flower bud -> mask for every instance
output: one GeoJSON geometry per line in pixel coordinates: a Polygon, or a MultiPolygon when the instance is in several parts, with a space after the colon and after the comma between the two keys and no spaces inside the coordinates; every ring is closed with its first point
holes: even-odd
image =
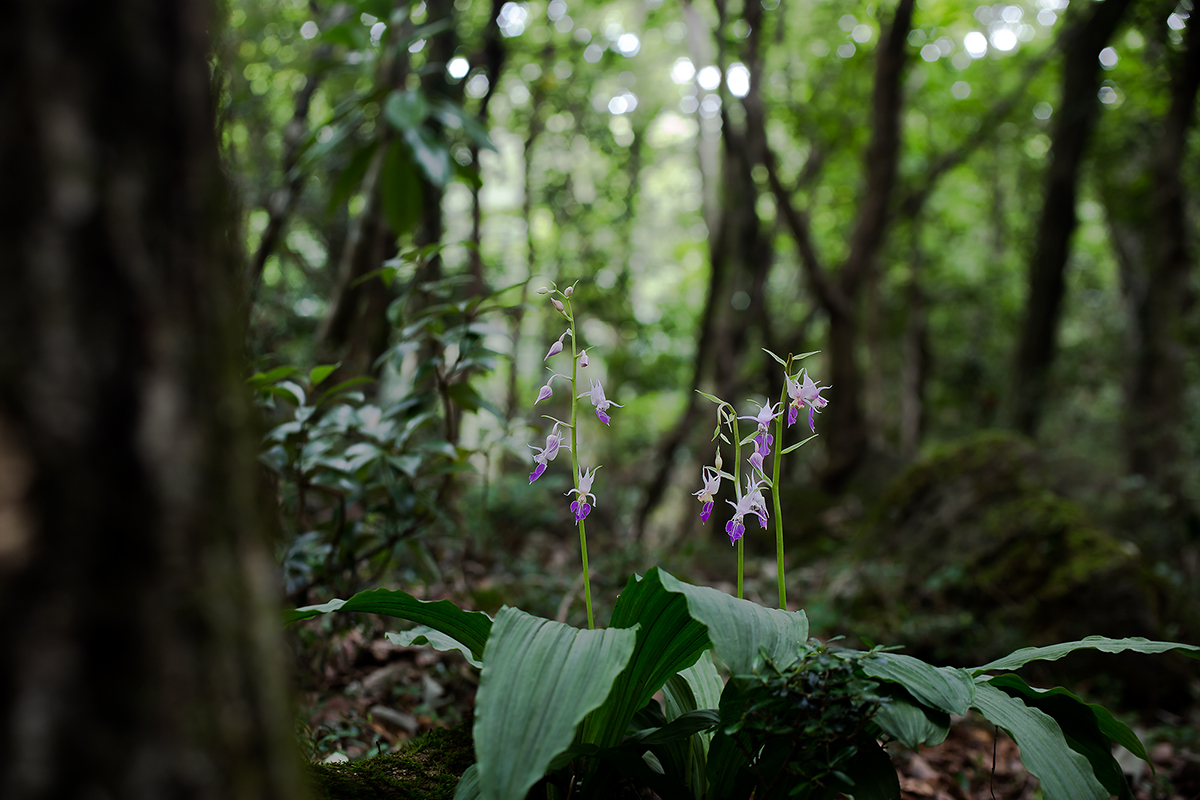
{"type": "Polygon", "coordinates": [[[543,295],[548,294],[550,290],[547,287],[543,286],[538,288],[535,293],[539,295],[543,295]]]}
{"type": "Polygon", "coordinates": [[[579,365],[582,369],[582,367],[587,367],[589,363],[589,359],[586,350],[580,351],[579,361],[579,365]]]}
{"type": "Polygon", "coordinates": [[[573,286],[569,286],[563,291],[563,295],[568,298],[572,296],[574,291],[573,286]]]}
{"type": "Polygon", "coordinates": [[[565,308],[562,302],[555,298],[551,298],[551,302],[557,310],[565,316],[566,316],[565,308]]]}
{"type": "Polygon", "coordinates": [[[719,448],[716,451],[714,463],[715,468],[719,471],[722,467],[723,462],[719,448]]]}

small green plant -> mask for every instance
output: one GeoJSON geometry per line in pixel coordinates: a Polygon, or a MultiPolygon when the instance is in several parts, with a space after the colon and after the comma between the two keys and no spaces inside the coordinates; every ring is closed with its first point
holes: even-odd
{"type": "Polygon", "coordinates": [[[276,477],[284,534],[280,555],[288,596],[301,603],[317,585],[346,593],[378,581],[398,561],[408,560],[423,575],[438,569],[423,540],[429,530],[455,530],[457,523],[448,512],[457,474],[473,470],[468,460],[477,450],[462,446],[458,434],[462,415],[483,410],[503,416],[473,385],[494,368],[499,356],[486,346],[483,321],[489,314],[507,310],[497,299],[501,293],[456,300],[459,279],[420,283],[414,277],[433,248],[408,251],[368,279],[403,284],[388,312],[399,337],[375,366],[393,365],[399,373],[410,354],[407,379],[399,396],[385,400],[383,394],[369,400],[363,390],[377,382],[369,376],[357,376],[328,387],[339,365],[320,365],[306,372],[289,365],[254,374],[249,381],[265,411],[276,420],[266,435],[260,460],[276,477]],[[415,292],[430,300],[406,317],[405,310],[415,292]]]}

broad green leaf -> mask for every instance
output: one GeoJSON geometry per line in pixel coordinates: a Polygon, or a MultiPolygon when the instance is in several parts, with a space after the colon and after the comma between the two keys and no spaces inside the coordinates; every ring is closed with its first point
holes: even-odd
{"type": "Polygon", "coordinates": [[[935,746],[944,741],[949,731],[950,716],[944,711],[932,709],[899,696],[893,696],[881,705],[873,720],[883,731],[910,749],[915,750],[922,745],[935,746]]]}
{"type": "Polygon", "coordinates": [[[1062,687],[1046,690],[1031,687],[1015,674],[1005,674],[992,679],[988,683],[1049,714],[1059,723],[1070,746],[1089,760],[1097,777],[1109,792],[1125,800],[1131,800],[1132,793],[1122,769],[1112,754],[1111,742],[1115,741],[1153,767],[1140,740],[1130,728],[1113,717],[1109,711],[1101,706],[1087,703],[1062,687]]]}
{"type": "Polygon", "coordinates": [[[736,598],[712,588],[694,586],[679,581],[664,571],[658,570],[659,579],[667,591],[682,594],[686,599],[690,616],[708,628],[708,636],[717,654],[735,675],[751,673],[761,651],[782,670],[798,659],[808,636],[808,619],[803,611],[790,612],[766,608],[746,600],[736,598]]]}
{"type": "Polygon", "coordinates": [[[337,384],[321,393],[316,400],[315,405],[321,405],[341,393],[355,386],[375,382],[374,378],[367,376],[358,376],[337,384]]]}
{"type": "Polygon", "coordinates": [[[1109,800],[1109,793],[1097,779],[1088,760],[1069,746],[1058,723],[1050,716],[1035,708],[1031,708],[1021,701],[986,683],[977,685],[977,694],[973,706],[994,724],[1005,729],[1019,746],[1023,765],[1040,780],[1045,800],[1109,800]]]}
{"type": "Polygon", "coordinates": [[[497,616],[488,640],[476,705],[476,716],[473,730],[482,795],[487,800],[522,800],[531,786],[543,775],[553,759],[572,744],[576,728],[587,714],[602,704],[633,653],[637,637],[635,629],[580,630],[564,624],[532,616],[517,609],[503,607],[497,616]]]}
{"type": "Polygon", "coordinates": [[[474,611],[464,611],[448,600],[422,601],[401,590],[374,589],[358,593],[347,600],[335,599],[323,604],[308,606],[285,612],[285,623],[289,624],[296,621],[335,611],[373,613],[400,618],[428,626],[450,637],[466,646],[475,660],[482,660],[485,645],[493,623],[485,613],[474,611]]]}
{"type": "Polygon", "coordinates": [[[461,777],[456,789],[454,796],[454,800],[478,800],[481,796],[481,791],[479,783],[478,768],[477,764],[471,764],[461,777]]]}
{"type": "Polygon", "coordinates": [[[862,660],[861,666],[866,675],[900,684],[919,701],[948,713],[964,715],[974,699],[975,688],[971,677],[961,669],[943,667],[937,668],[911,656],[897,653],[884,652],[862,660]]]}
{"type": "MultiPolygon", "coordinates": [[[[674,720],[686,713],[700,709],[718,709],[724,684],[711,660],[711,653],[706,651],[693,666],[670,677],[663,687],[665,717],[669,720],[674,720]]],[[[683,764],[681,771],[696,800],[702,798],[706,789],[705,766],[712,737],[712,732],[701,732],[691,736],[682,760],[683,764]]]]}
{"type": "Polygon", "coordinates": [[[383,107],[384,116],[397,130],[406,131],[418,126],[432,113],[433,108],[420,91],[414,89],[392,91],[383,107]]]}
{"type": "MultiPolygon", "coordinates": [[[[749,797],[754,788],[753,779],[749,772],[749,758],[734,738],[719,728],[711,740],[705,767],[705,772],[708,784],[708,792],[706,796],[710,800],[742,800],[749,797]]],[[[722,720],[728,724],[743,717],[747,701],[743,683],[736,675],[727,682],[721,696],[719,709],[722,720]]]]}
{"type": "Polygon", "coordinates": [[[419,218],[423,204],[423,190],[408,151],[400,141],[393,141],[389,146],[382,166],[381,183],[381,195],[384,212],[393,233],[399,235],[409,231],[419,218]]]}
{"type": "Polygon", "coordinates": [[[667,701],[665,710],[668,719],[673,719],[672,702],[680,709],[679,713],[690,710],[701,709],[714,709],[719,707],[721,693],[724,689],[724,683],[712,662],[711,653],[705,652],[692,666],[672,677],[664,687],[664,696],[667,701]],[[673,701],[671,694],[675,695],[678,699],[673,701]]]}
{"type": "Polygon", "coordinates": [[[672,675],[695,664],[700,655],[711,647],[704,625],[694,620],[685,597],[666,590],[661,580],[667,574],[654,567],[642,578],[634,574],[616,601],[609,625],[613,629],[638,627],[635,649],[628,664],[614,684],[614,690],[608,700],[586,723],[581,739],[604,748],[618,745],[635,713],[644,706],[672,675]]]}
{"type": "Polygon", "coordinates": [[[1192,658],[1200,658],[1200,647],[1183,643],[1154,641],[1139,637],[1116,639],[1099,636],[1088,636],[1082,640],[1039,647],[1022,648],[1008,655],[982,666],[970,669],[971,674],[977,676],[989,671],[1002,670],[1015,670],[1033,660],[1057,660],[1076,650],[1090,648],[1109,653],[1117,653],[1129,650],[1141,653],[1152,654],[1178,650],[1192,658]]]}
{"type": "Polygon", "coordinates": [[[721,721],[716,709],[700,709],[687,712],[660,728],[643,730],[629,736],[624,743],[649,746],[669,743],[684,739],[701,732],[713,729],[721,721]]]}
{"type": "Polygon", "coordinates": [[[311,370],[309,378],[311,386],[314,388],[326,379],[339,367],[341,362],[329,365],[322,365],[315,367],[311,370]]]}
{"type": "Polygon", "coordinates": [[[472,665],[478,668],[482,668],[482,662],[474,656],[468,647],[452,637],[425,625],[420,625],[410,630],[401,632],[386,632],[385,637],[395,645],[406,647],[416,645],[427,645],[441,652],[456,651],[461,652],[472,665]]]}
{"type": "Polygon", "coordinates": [[[885,750],[869,738],[858,741],[858,751],[839,769],[853,780],[853,786],[843,786],[842,791],[856,800],[901,800],[901,791],[895,767],[885,750]]]}

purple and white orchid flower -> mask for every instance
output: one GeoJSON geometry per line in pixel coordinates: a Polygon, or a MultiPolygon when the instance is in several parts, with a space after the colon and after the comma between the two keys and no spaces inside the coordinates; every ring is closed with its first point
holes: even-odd
{"type": "Polygon", "coordinates": [[[702,524],[707,522],[712,512],[715,495],[720,490],[721,476],[718,468],[705,466],[702,470],[703,487],[698,491],[693,493],[702,504],[701,518],[702,524]]]}
{"type": "Polygon", "coordinates": [[[609,400],[605,397],[604,390],[599,379],[590,379],[591,388],[589,392],[581,393],[579,397],[589,396],[598,417],[605,425],[609,425],[611,417],[606,413],[609,406],[623,407],[622,405],[609,400]]]}
{"type": "Polygon", "coordinates": [[[586,502],[589,496],[594,504],[596,500],[595,495],[590,492],[596,470],[600,467],[598,466],[587,472],[583,467],[579,467],[578,478],[578,487],[570,490],[564,494],[570,495],[573,491],[577,498],[571,502],[570,509],[575,515],[576,524],[583,520],[589,513],[592,507],[586,502]]]}
{"type": "Polygon", "coordinates": [[[529,477],[530,484],[535,481],[545,472],[549,462],[554,460],[560,449],[570,450],[570,446],[564,443],[563,438],[557,434],[559,423],[556,422],[552,429],[551,433],[547,435],[545,447],[540,449],[532,445],[527,445],[535,451],[534,460],[537,465],[529,477]]]}
{"type": "Polygon", "coordinates": [[[549,358],[563,351],[564,348],[563,339],[571,333],[569,329],[562,334],[554,344],[553,343],[543,360],[545,361],[549,358]]]}
{"type": "Polygon", "coordinates": [[[788,426],[794,425],[801,407],[807,404],[810,430],[815,433],[815,419],[814,414],[818,412],[828,404],[828,400],[820,396],[820,392],[831,387],[820,386],[810,378],[803,368],[797,378],[787,378],[787,390],[791,400],[788,413],[788,426]]]}

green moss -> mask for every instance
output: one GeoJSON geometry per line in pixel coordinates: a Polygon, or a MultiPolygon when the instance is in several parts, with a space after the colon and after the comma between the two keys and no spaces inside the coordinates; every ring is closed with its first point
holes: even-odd
{"type": "Polygon", "coordinates": [[[838,597],[839,625],[879,643],[903,643],[909,652],[944,663],[979,664],[1022,646],[1080,637],[1087,634],[1156,636],[1160,631],[1158,585],[1131,547],[1095,527],[1076,504],[1050,490],[1038,452],[1029,441],[1008,432],[988,431],[934,449],[898,477],[869,516],[848,569],[856,577],[838,597]]]}
{"type": "Polygon", "coordinates": [[[311,765],[313,795],[319,800],[452,800],[460,775],[475,761],[470,719],[453,728],[435,730],[415,740],[398,753],[348,763],[311,765]]]}

